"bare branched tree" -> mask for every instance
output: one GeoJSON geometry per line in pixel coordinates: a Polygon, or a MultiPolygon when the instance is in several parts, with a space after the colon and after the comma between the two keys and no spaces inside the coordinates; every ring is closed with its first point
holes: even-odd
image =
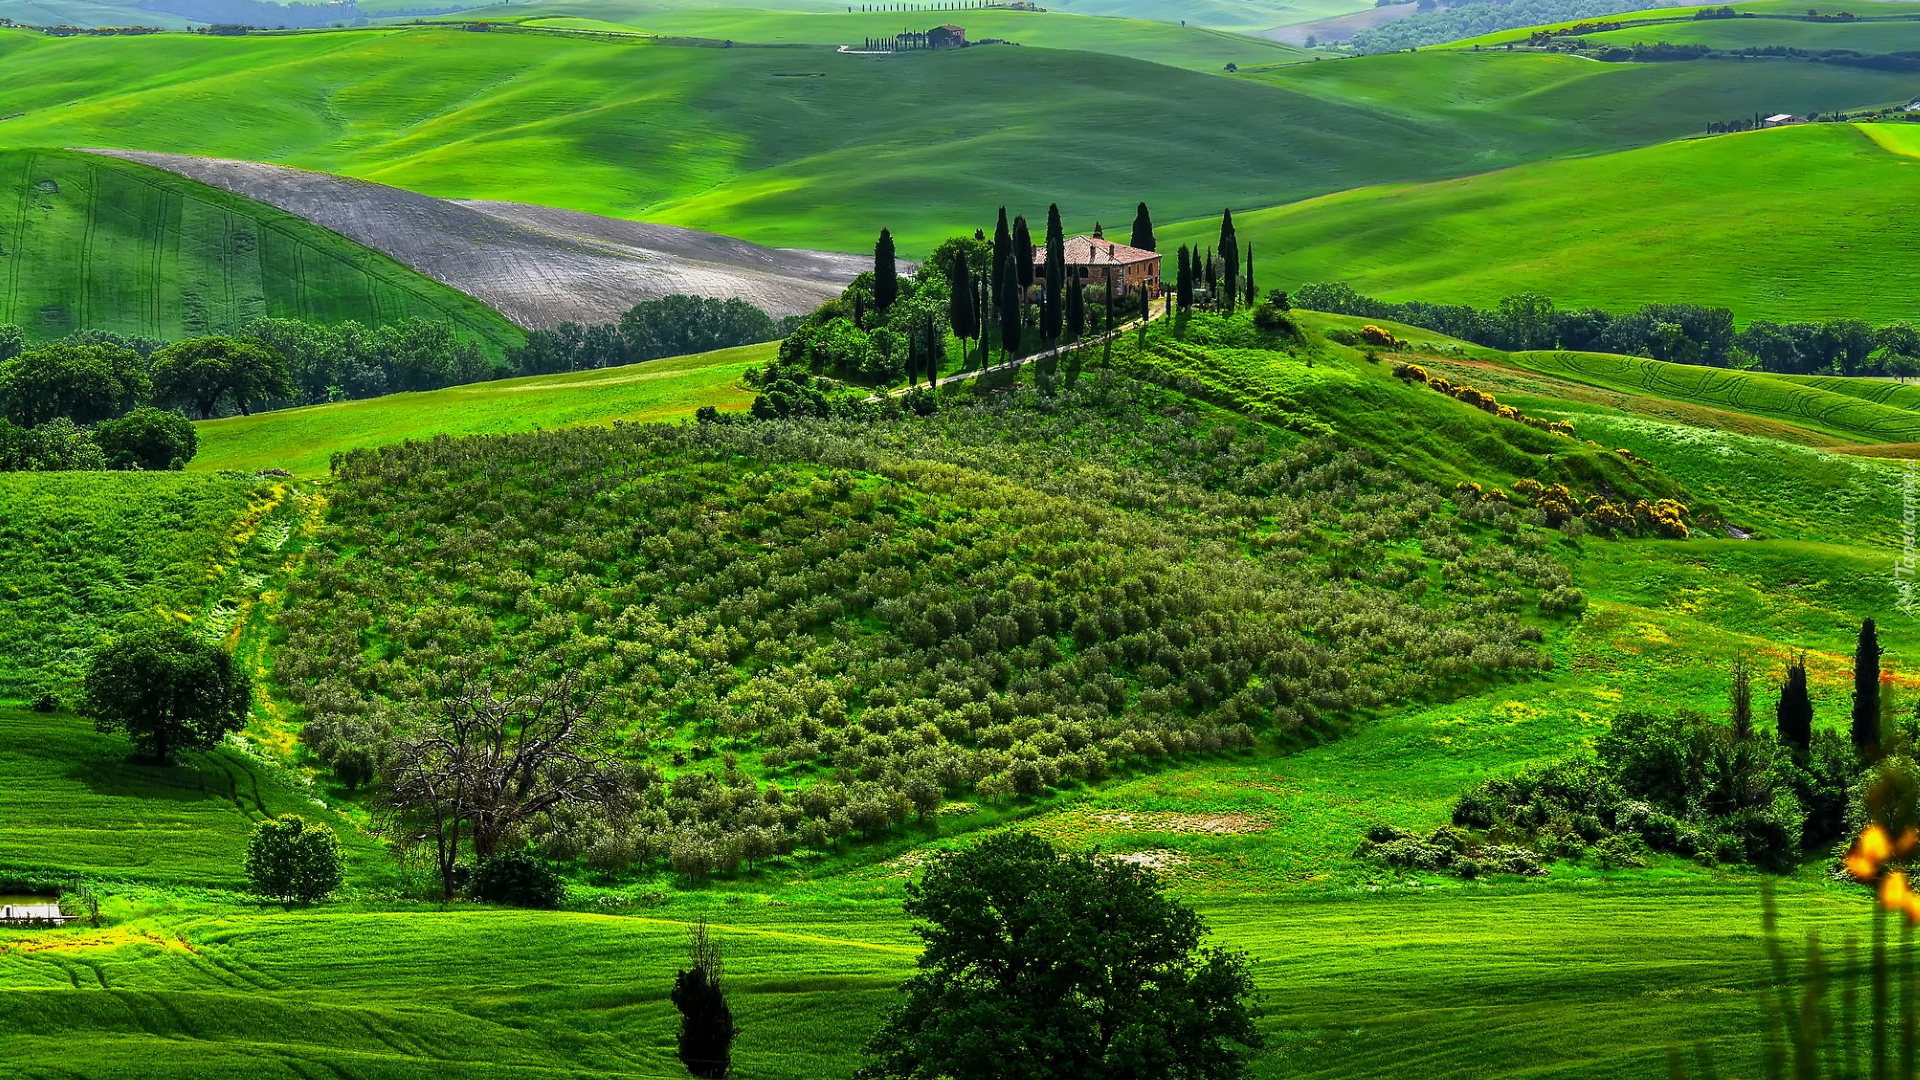
{"type": "Polygon", "coordinates": [[[462,845],[469,842],[477,858],[495,853],[506,839],[528,821],[566,806],[610,802],[621,790],[618,766],[607,753],[608,729],[598,710],[598,697],[578,690],[573,674],[526,692],[502,695],[489,683],[464,686],[444,697],[416,733],[396,739],[386,756],[382,800],[402,824],[433,844],[445,895],[451,898],[462,845]]]}

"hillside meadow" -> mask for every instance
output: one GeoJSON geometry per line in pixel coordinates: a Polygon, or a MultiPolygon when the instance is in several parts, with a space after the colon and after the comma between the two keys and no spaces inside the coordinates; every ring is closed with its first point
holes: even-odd
{"type": "Polygon", "coordinates": [[[86,329],[170,339],[230,331],[260,317],[294,318],[322,324],[354,320],[373,326],[419,317],[449,324],[499,358],[520,333],[485,305],[329,231],[265,205],[138,164],[66,150],[0,150],[0,235],[6,238],[6,258],[0,265],[0,323],[18,323],[32,339],[49,339],[86,329]]]}
{"type": "MultiPolygon", "coordinates": [[[[1456,180],[1369,188],[1235,216],[1239,238],[1269,255],[1260,272],[1270,285],[1342,279],[1367,295],[1492,306],[1505,296],[1526,292],[1545,294],[1564,307],[1593,305],[1618,310],[1653,302],[1687,302],[1731,307],[1739,321],[1856,317],[1883,323],[1913,316],[1904,297],[1920,287],[1920,269],[1904,254],[1920,239],[1899,195],[1920,172],[1920,161],[1883,144],[1910,135],[1904,125],[1820,124],[1697,139],[1598,157],[1555,160],[1456,180]]],[[[1163,245],[1215,243],[1218,219],[1202,219],[1164,228],[1163,245]]]]}
{"type": "MultiPolygon", "coordinates": [[[[577,877],[569,911],[544,915],[463,903],[444,910],[404,898],[403,878],[359,829],[364,805],[269,754],[299,720],[276,706],[256,715],[249,740],[162,771],[133,766],[73,714],[1,711],[0,814],[29,813],[46,827],[0,837],[0,863],[93,878],[107,895],[108,926],[0,936],[0,1055],[100,1076],[677,1076],[667,989],[690,920],[708,918],[727,945],[743,1075],[797,1078],[848,1074],[917,950],[897,904],[923,854],[1013,821],[1060,841],[1148,858],[1212,922],[1221,942],[1253,951],[1269,1043],[1254,1076],[1338,1080],[1409,1069],[1437,1077],[1659,1078],[1675,1035],[1707,1045],[1728,1069],[1754,1068],[1752,991],[1761,975],[1758,875],[1658,856],[1644,870],[1609,869],[1591,859],[1555,863],[1547,878],[1474,881],[1389,870],[1351,856],[1369,825],[1432,829],[1476,780],[1578,753],[1622,709],[1691,707],[1721,712],[1733,656],[1756,658],[1767,686],[1790,651],[1807,649],[1821,725],[1842,725],[1856,619],[1893,602],[1879,547],[1898,529],[1898,464],[1849,458],[1805,443],[1875,436],[1822,409],[1795,406],[1794,389],[1870,405],[1866,398],[1791,379],[1733,393],[1717,378],[1658,377],[1627,358],[1510,356],[1395,327],[1412,344],[1378,362],[1331,343],[1275,350],[1199,319],[1118,343],[1116,368],[1186,389],[1141,392],[1167,431],[1239,431],[1206,457],[1178,438],[1156,452],[1131,433],[1040,485],[1083,484],[1114,466],[1111,491],[1148,479],[1164,493],[1246,463],[1258,437],[1281,447],[1318,434],[1356,441],[1393,467],[1445,486],[1604,469],[1620,483],[1678,484],[1766,540],[1545,538],[1587,597],[1578,615],[1537,621],[1551,666],[1365,711],[1324,741],[1262,740],[1245,751],[1189,751],[985,810],[960,803],[887,837],[774,859],[735,878],[693,888],[665,873],[577,877]],[[263,813],[302,804],[350,833],[350,888],[341,902],[291,912],[230,892],[237,842],[263,813]],[[1534,416],[1568,420],[1592,448],[1491,415],[1391,375],[1399,359],[1456,371],[1534,416]],[[1607,463],[1615,446],[1629,446],[1647,465],[1607,463]]],[[[659,365],[545,379],[540,398],[517,399],[510,383],[415,396],[339,444],[456,431],[475,400],[540,400],[521,415],[548,427],[634,415],[605,385],[659,365]]],[[[162,529],[74,533],[77,553],[180,566],[165,603],[192,612],[214,604],[197,578],[234,560],[217,544],[187,551],[162,529]]],[[[1865,930],[1865,897],[1825,879],[1818,856],[1779,883],[1785,935],[1838,939],[1865,930]]],[[[98,520],[144,498],[137,485],[235,485],[195,531],[246,533],[248,481],[194,476],[60,477],[98,520]]],[[[259,414],[232,464],[299,462],[324,475],[326,412],[259,414]]],[[[1028,366],[1012,391],[1044,442],[1080,423],[1073,411],[1050,417],[1031,385],[1041,370],[1098,388],[1098,361],[1028,366]]],[[[953,470],[1010,476],[1046,460],[1038,446],[1010,454],[954,453],[953,470]]],[[[1008,408],[1005,376],[982,406],[957,389],[941,437],[888,442],[928,455],[976,408],[1008,408]]],[[[235,628],[277,610],[289,563],[257,563],[255,608],[235,628]]],[[[685,378],[730,378],[751,356],[688,363],[685,378]]],[[[415,500],[428,482],[394,473],[374,500],[415,500]]],[[[1920,644],[1909,623],[1887,620],[1894,666],[1920,644]]],[[[482,443],[532,455],[559,435],[482,443]]],[[[921,493],[912,506],[954,522],[959,508],[921,493]]],[[[1303,315],[1310,336],[1359,320],[1303,315]]],[[[336,515],[362,496],[335,491],[336,515]]]]}

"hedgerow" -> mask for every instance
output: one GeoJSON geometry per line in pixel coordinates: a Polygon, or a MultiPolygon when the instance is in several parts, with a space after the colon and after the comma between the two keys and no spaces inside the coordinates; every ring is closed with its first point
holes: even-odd
{"type": "Polygon", "coordinates": [[[1446,696],[1493,677],[1546,667],[1526,618],[1572,582],[1516,514],[1460,515],[1439,488],[1401,476],[1361,453],[1265,428],[1145,385],[1103,375],[1055,397],[1015,391],[922,418],[603,428],[413,443],[341,456],[319,550],[288,590],[275,676],[309,717],[304,739],[323,760],[370,772],[385,742],[461,679],[577,675],[616,722],[635,788],[627,813],[545,820],[532,838],[552,857],[583,856],[604,867],[661,859],[694,878],[853,834],[876,835],[963,793],[987,801],[1083,782],[1162,756],[1327,737],[1360,712],[1393,699],[1446,696]]]}

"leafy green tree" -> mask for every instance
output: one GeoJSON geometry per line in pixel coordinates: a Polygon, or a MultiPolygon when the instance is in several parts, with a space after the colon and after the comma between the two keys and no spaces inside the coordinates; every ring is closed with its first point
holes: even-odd
{"type": "Polygon", "coordinates": [[[1805,755],[1811,745],[1813,712],[1807,682],[1807,675],[1803,659],[1797,659],[1789,668],[1776,709],[1776,730],[1778,741],[1784,746],[1805,755]]]}
{"type": "Polygon", "coordinates": [[[711,936],[703,919],[689,928],[689,967],[678,972],[670,996],[682,1018],[678,1041],[678,1056],[691,1075],[706,1080],[724,1080],[731,1070],[731,1046],[739,1033],[726,999],[723,981],[723,957],[718,943],[711,936]]]}
{"type": "Polygon", "coordinates": [[[214,336],[182,341],[157,351],[153,359],[154,390],[159,397],[190,404],[203,420],[212,418],[223,403],[248,416],[253,406],[275,398],[290,398],[295,392],[284,359],[263,348],[232,337],[214,336]]]}
{"type": "Polygon", "coordinates": [[[1502,298],[1497,315],[1504,332],[1506,348],[1516,350],[1552,349],[1556,343],[1555,308],[1552,299],[1539,294],[1528,293],[1502,298]]]}
{"type": "Polygon", "coordinates": [[[1202,944],[1207,929],[1198,914],[1167,896],[1149,869],[1092,854],[1061,852],[1031,833],[1004,833],[935,858],[922,880],[909,884],[905,911],[920,922],[914,929],[926,944],[917,972],[901,987],[906,999],[867,1045],[869,1063],[855,1075],[865,1080],[1000,1080],[1015,1062],[1022,1080],[1221,1080],[1243,1076],[1251,1053],[1263,1043],[1252,1021],[1250,960],[1243,954],[1202,944]]]}
{"type": "Polygon", "coordinates": [[[153,390],[143,358],[133,350],[111,344],[56,343],[27,350],[0,364],[0,415],[20,426],[33,427],[62,417],[84,425],[119,416],[150,398],[153,390]]]}
{"type": "Polygon", "coordinates": [[[1149,210],[1147,203],[1141,202],[1138,206],[1133,224],[1129,246],[1148,251],[1157,251],[1157,243],[1149,210]]]}
{"type": "Polygon", "coordinates": [[[1230,209],[1223,212],[1219,246],[1220,254],[1224,263],[1223,276],[1225,307],[1230,312],[1233,308],[1236,297],[1239,274],[1239,247],[1230,209]]]}
{"type": "Polygon", "coordinates": [[[898,297],[898,273],[895,246],[889,230],[882,228],[875,249],[875,265],[873,286],[876,309],[884,317],[898,297]]]}
{"type": "Polygon", "coordinates": [[[1877,630],[1873,618],[1868,618],[1863,621],[1858,637],[1854,659],[1854,686],[1851,711],[1851,736],[1856,749],[1865,759],[1872,760],[1879,756],[1881,740],[1880,675],[1880,660],[1882,652],[1877,639],[1877,630]]]}
{"type": "Polygon", "coordinates": [[[126,733],[139,751],[162,763],[170,762],[175,749],[208,749],[244,725],[253,698],[251,677],[226,651],[175,622],[130,629],[94,650],[85,671],[83,713],[91,717],[101,733],[126,733]]]}
{"type": "Polygon", "coordinates": [[[197,434],[193,423],[177,413],[142,405],[119,419],[103,421],[95,428],[94,437],[111,468],[154,471],[179,470],[194,457],[197,449],[197,434]]]}
{"type": "Polygon", "coordinates": [[[1050,345],[1057,343],[1062,332],[1064,321],[1065,259],[1063,226],[1057,203],[1049,206],[1046,247],[1047,257],[1042,304],[1042,337],[1050,345]]]}
{"type": "Polygon", "coordinates": [[[0,472],[31,471],[102,471],[108,468],[107,459],[89,431],[62,417],[34,427],[21,427],[0,418],[0,472]]]}
{"type": "Polygon", "coordinates": [[[778,339],[781,335],[774,319],[755,305],[737,298],[724,300],[686,295],[672,295],[634,305],[622,316],[618,328],[619,343],[594,342],[584,331],[572,351],[586,360],[571,367],[602,367],[717,350],[778,339]]]}
{"type": "Polygon", "coordinates": [[[298,815],[286,814],[258,824],[249,842],[245,858],[245,874],[254,893],[282,903],[308,904],[322,900],[340,888],[344,881],[344,858],[335,833],[325,825],[307,822],[298,815]]]}
{"type": "Polygon", "coordinates": [[[27,348],[24,333],[17,324],[0,324],[0,364],[21,354],[27,348]]]}

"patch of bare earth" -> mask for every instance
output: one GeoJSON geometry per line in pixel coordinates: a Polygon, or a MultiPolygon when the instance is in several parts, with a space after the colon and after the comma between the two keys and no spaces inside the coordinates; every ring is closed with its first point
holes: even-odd
{"type": "Polygon", "coordinates": [[[1244,814],[1197,814],[1155,811],[1151,812],[1103,812],[1092,815],[1093,820],[1104,825],[1139,831],[1226,835],[1253,833],[1264,829],[1269,825],[1264,819],[1244,814]]]}
{"type": "Polygon", "coordinates": [[[385,254],[419,272],[478,299],[523,328],[551,328],[563,322],[612,323],[636,303],[676,293],[748,301],[776,317],[807,312],[838,293],[868,265],[860,256],[760,246],[730,237],[678,227],[627,221],[548,207],[502,202],[446,200],[359,180],[262,163],[124,150],[93,150],[97,153],[149,165],[271,205],[385,254]]]}

